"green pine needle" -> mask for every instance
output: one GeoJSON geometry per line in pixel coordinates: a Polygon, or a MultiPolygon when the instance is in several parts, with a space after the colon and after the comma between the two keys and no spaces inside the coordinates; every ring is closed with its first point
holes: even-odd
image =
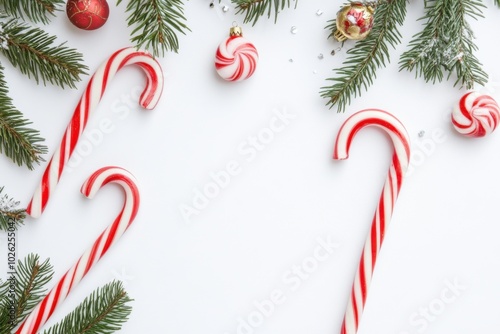
{"type": "Polygon", "coordinates": [[[131,307],[126,304],[132,301],[127,294],[120,281],[114,281],[101,288],[96,290],[79,305],[74,311],[69,314],[59,323],[45,331],[44,334],[82,334],[84,333],[89,334],[93,333],[98,334],[102,334],[113,333],[121,329],[123,323],[127,321],[131,311],[131,307]]]}
{"type": "MultiPolygon", "coordinates": [[[[232,2],[235,6],[237,10],[237,14],[243,13],[245,14],[244,23],[252,22],[252,26],[256,24],[259,18],[267,14],[267,17],[270,18],[274,13],[274,20],[276,24],[278,17],[279,12],[287,8],[291,7],[291,0],[232,0],[232,2]]],[[[293,0],[295,4],[294,8],[296,8],[299,0],[293,0]]]]}
{"type": "Polygon", "coordinates": [[[63,44],[54,47],[55,36],[51,36],[39,28],[33,28],[19,22],[14,18],[2,24],[3,31],[1,31],[0,42],[7,42],[6,47],[0,48],[0,50],[10,61],[14,66],[19,68],[22,73],[33,79],[38,83],[41,81],[45,84],[48,82],[64,87],[68,86],[75,88],[75,82],[80,81],[80,75],[86,74],[87,67],[83,63],[83,58],[82,54],[73,49],[64,46],[63,44]]]}
{"type": "Polygon", "coordinates": [[[347,58],[342,65],[344,67],[334,70],[335,76],[326,80],[333,81],[333,85],[321,88],[321,96],[328,99],[327,105],[331,108],[336,104],[339,112],[344,112],[346,108],[350,103],[352,98],[361,95],[362,89],[366,90],[371,86],[376,75],[376,70],[390,61],[389,50],[389,46],[394,47],[401,42],[401,35],[396,27],[403,24],[406,14],[406,0],[381,1],[376,10],[374,16],[374,25],[369,35],[363,40],[357,42],[355,46],[347,51],[347,58]]]}
{"type": "Polygon", "coordinates": [[[441,82],[448,71],[447,80],[454,72],[457,78],[455,84],[460,84],[471,90],[475,83],[483,85],[487,82],[488,76],[482,69],[479,61],[473,54],[478,49],[473,40],[474,36],[471,28],[467,21],[467,17],[475,19],[482,17],[481,8],[485,6],[475,0],[426,0],[425,4],[426,14],[420,19],[425,20],[425,28],[415,36],[409,44],[410,49],[402,54],[400,61],[400,70],[415,71],[415,75],[424,78],[426,82],[441,82]]]}
{"type": "Polygon", "coordinates": [[[29,169],[33,169],[35,164],[43,161],[41,155],[47,152],[47,148],[40,144],[44,139],[40,137],[39,132],[28,127],[31,122],[24,118],[21,112],[14,107],[12,100],[8,95],[8,86],[3,74],[3,68],[0,63],[0,153],[3,153],[19,165],[26,165],[29,169]]]}
{"type": "Polygon", "coordinates": [[[46,24],[50,21],[50,17],[54,16],[54,12],[59,9],[57,7],[65,3],[65,0],[0,0],[0,6],[6,14],[15,18],[20,18],[24,19],[25,17],[34,22],[41,22],[46,24]]]}
{"type": "Polygon", "coordinates": [[[19,202],[9,198],[7,194],[1,196],[3,191],[4,187],[0,187],[0,231],[9,231],[13,228],[16,230],[19,226],[23,224],[23,221],[26,215],[25,209],[15,209],[19,204],[19,202]]]}
{"type": "MultiPolygon", "coordinates": [[[[126,11],[130,14],[127,20],[129,26],[133,26],[131,41],[136,44],[138,48],[142,47],[151,51],[154,56],[164,55],[168,51],[178,52],[179,44],[177,32],[184,34],[189,29],[186,24],[186,19],[183,12],[183,0],[128,0],[126,11]]],[[[123,0],[118,0],[116,4],[120,4],[123,0]]]]}
{"type": "Polygon", "coordinates": [[[19,261],[16,269],[14,285],[15,289],[15,299],[12,299],[10,294],[11,286],[9,281],[4,282],[0,287],[0,333],[8,333],[23,321],[33,309],[43,298],[46,291],[45,285],[51,280],[53,273],[53,269],[47,259],[42,263],[40,263],[38,255],[30,254],[23,261],[19,261]],[[15,304],[15,308],[12,307],[12,300],[15,304]],[[14,313],[10,313],[13,309],[14,313]]]}

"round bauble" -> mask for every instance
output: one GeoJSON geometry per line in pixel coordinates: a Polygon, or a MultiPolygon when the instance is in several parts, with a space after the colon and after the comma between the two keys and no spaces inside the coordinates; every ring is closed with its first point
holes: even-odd
{"type": "Polygon", "coordinates": [[[68,0],[66,8],[67,15],[72,24],[81,29],[86,30],[94,30],[103,26],[106,22],[109,16],[109,6],[106,0],[68,0]]]}
{"type": "Polygon", "coordinates": [[[374,10],[371,6],[358,2],[354,2],[343,7],[337,14],[336,24],[337,28],[334,37],[339,41],[343,41],[347,39],[360,40],[366,38],[373,26],[374,10]]]}

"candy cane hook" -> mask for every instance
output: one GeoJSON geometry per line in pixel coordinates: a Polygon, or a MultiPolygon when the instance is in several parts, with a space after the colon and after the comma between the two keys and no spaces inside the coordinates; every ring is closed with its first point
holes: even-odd
{"type": "Polygon", "coordinates": [[[406,130],[402,123],[392,115],[382,110],[368,109],[357,113],[348,118],[341,128],[337,137],[334,153],[334,159],[347,159],[350,146],[355,135],[359,130],[367,126],[375,126],[384,130],[390,137],[394,146],[392,161],[372,223],[371,229],[362,252],[360,263],[355,277],[341,332],[343,334],[356,334],[366,300],[370,283],[377,258],[402,184],[404,176],[409,164],[410,154],[410,141],[406,130]]]}
{"type": "Polygon", "coordinates": [[[138,66],[143,70],[146,75],[147,81],[146,86],[140,98],[140,105],[147,109],[153,109],[157,104],[161,96],[163,88],[163,74],[160,64],[148,53],[144,51],[139,51],[134,48],[125,48],[116,52],[106,61],[100,66],[92,77],[77,106],[60,144],[46,168],[41,181],[36,190],[26,210],[27,213],[34,218],[38,218],[43,212],[51,195],[58,183],[64,168],[71,156],[76,146],[79,139],[85,128],[90,115],[94,112],[98,105],[110,80],[114,77],[119,70],[125,66],[133,64],[138,66]]]}
{"type": "Polygon", "coordinates": [[[81,189],[82,194],[89,198],[93,198],[100,188],[109,183],[115,183],[121,186],[125,192],[125,200],[124,205],[120,213],[111,225],[106,228],[93,244],[80,258],[72,268],[67,271],[57,284],[37,306],[33,310],[16,332],[16,334],[35,334],[46,322],[50,317],[58,305],[62,303],[68,295],[89,271],[92,267],[117,241],[131,224],[136,216],[139,207],[140,199],[139,191],[136,185],[134,176],[124,169],[117,167],[104,167],[92,174],[83,185],[81,189]]]}

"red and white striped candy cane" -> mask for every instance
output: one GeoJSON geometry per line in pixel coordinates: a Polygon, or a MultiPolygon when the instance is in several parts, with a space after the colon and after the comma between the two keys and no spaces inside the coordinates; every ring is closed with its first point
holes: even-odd
{"type": "Polygon", "coordinates": [[[60,145],[55,152],[44,173],[43,177],[32,198],[26,210],[29,215],[35,218],[39,217],[43,212],[51,195],[59,181],[62,173],[66,164],[70,158],[85,128],[90,115],[93,113],[101,99],[110,81],[120,69],[125,66],[133,64],[138,66],[144,70],[147,78],[146,86],[140,98],[140,105],[147,109],[153,109],[157,104],[161,96],[163,88],[163,74],[160,64],[148,53],[144,51],[139,51],[134,48],[124,48],[112,54],[111,57],[100,66],[90,80],[88,85],[82,96],[80,101],[75,110],[72,118],[63,137],[60,145]]]}
{"type": "Polygon", "coordinates": [[[119,167],[104,167],[92,174],[82,186],[81,191],[87,198],[93,198],[100,188],[109,183],[115,183],[120,185],[125,191],[125,203],[120,213],[112,224],[104,230],[94,243],[80,258],[77,262],[60,280],[57,284],[39,304],[38,304],[16,332],[16,334],[35,334],[46,322],[50,317],[58,305],[62,303],[68,295],[89,271],[92,267],[109,249],[118,240],[133,221],[138,211],[140,200],[139,190],[137,188],[134,176],[126,170],[119,167]]]}
{"type": "Polygon", "coordinates": [[[350,146],[355,135],[359,130],[367,126],[376,126],[388,133],[394,145],[394,153],[389,171],[372,223],[371,229],[366,241],[361,257],[360,263],[355,277],[341,332],[343,334],[356,334],[367,296],[369,285],[372,277],[378,255],[392,215],[393,209],[403,181],[404,175],[409,165],[410,153],[410,141],[406,130],[402,123],[392,115],[384,111],[375,109],[367,109],[354,114],[345,121],[338,134],[334,152],[334,159],[347,159],[350,146]]]}

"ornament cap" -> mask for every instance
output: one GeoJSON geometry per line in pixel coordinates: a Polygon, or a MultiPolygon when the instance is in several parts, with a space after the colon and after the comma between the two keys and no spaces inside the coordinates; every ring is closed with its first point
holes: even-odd
{"type": "Polygon", "coordinates": [[[344,35],[346,34],[343,34],[341,30],[337,29],[334,34],[334,38],[339,42],[342,42],[346,40],[348,38],[344,35]]]}
{"type": "Polygon", "coordinates": [[[237,26],[233,26],[230,28],[230,32],[229,35],[232,36],[243,36],[242,29],[242,28],[236,25],[237,26]]]}

